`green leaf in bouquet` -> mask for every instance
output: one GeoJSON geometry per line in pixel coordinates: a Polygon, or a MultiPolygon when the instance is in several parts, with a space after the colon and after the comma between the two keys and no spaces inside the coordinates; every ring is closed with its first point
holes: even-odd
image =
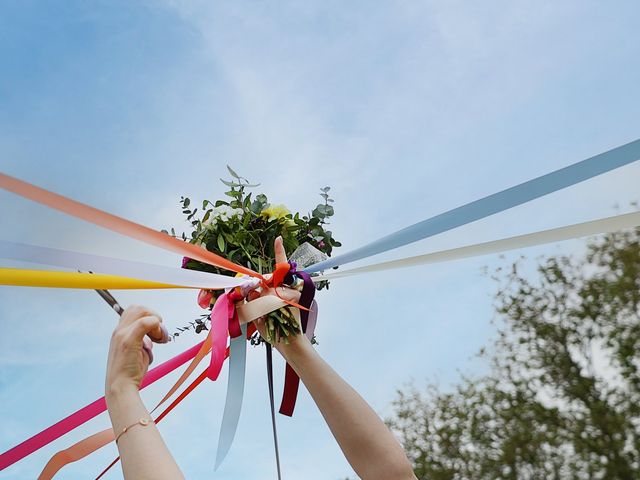
{"type": "Polygon", "coordinates": [[[241,179],[241,177],[228,165],[226,166],[230,174],[234,177],[238,179],[241,179]]]}
{"type": "Polygon", "coordinates": [[[229,243],[233,244],[234,242],[234,237],[231,233],[224,231],[226,232],[222,232],[222,234],[227,243],[229,243]]]}
{"type": "Polygon", "coordinates": [[[210,251],[214,252],[218,251],[218,245],[217,238],[213,237],[210,237],[205,243],[206,249],[210,251]]]}
{"type": "Polygon", "coordinates": [[[250,210],[252,214],[258,215],[260,214],[263,208],[263,204],[257,200],[256,200],[251,203],[250,210]]]}
{"type": "Polygon", "coordinates": [[[220,181],[225,185],[232,188],[239,186],[241,186],[237,183],[231,182],[225,180],[221,178],[220,177],[220,181]]]}
{"type": "Polygon", "coordinates": [[[190,200],[189,198],[185,198],[183,202],[183,207],[185,208],[189,206],[190,204],[190,200]]]}
{"type": "Polygon", "coordinates": [[[320,208],[320,207],[324,207],[324,205],[319,205],[319,206],[315,208],[312,212],[312,214],[316,219],[320,219],[320,220],[324,219],[325,215],[321,209],[320,208]]]}

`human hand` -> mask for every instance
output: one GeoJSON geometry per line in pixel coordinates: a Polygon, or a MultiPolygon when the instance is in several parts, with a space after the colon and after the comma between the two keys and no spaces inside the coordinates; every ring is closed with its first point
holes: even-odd
{"type": "Polygon", "coordinates": [[[118,393],[123,390],[132,389],[138,390],[143,377],[146,373],[149,365],[153,361],[151,336],[155,339],[162,339],[168,337],[166,329],[162,324],[162,318],[150,309],[139,306],[133,306],[126,309],[121,316],[119,322],[112,335],[108,357],[105,387],[107,395],[118,393]]]}
{"type": "MultiPolygon", "coordinates": [[[[263,289],[259,292],[255,291],[249,293],[249,301],[266,295],[275,295],[285,300],[298,303],[300,298],[301,293],[297,290],[286,286],[279,286],[277,292],[275,288],[263,289]]],[[[288,337],[288,344],[283,341],[279,341],[274,345],[281,353],[285,357],[288,352],[297,348],[306,341],[308,344],[308,339],[303,335],[295,334],[292,336],[288,337]]],[[[277,237],[274,243],[275,257],[276,263],[287,263],[287,258],[283,244],[282,237],[277,237]]],[[[254,323],[261,336],[265,338],[267,337],[265,320],[265,316],[255,320],[254,323]]],[[[264,276],[268,279],[270,275],[264,276]]]]}

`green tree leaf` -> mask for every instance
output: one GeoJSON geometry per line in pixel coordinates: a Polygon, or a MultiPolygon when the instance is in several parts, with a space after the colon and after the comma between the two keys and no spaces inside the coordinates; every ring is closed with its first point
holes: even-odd
{"type": "Polygon", "coordinates": [[[445,390],[432,384],[425,392],[412,387],[400,390],[393,404],[394,412],[388,423],[400,437],[419,479],[471,478],[480,480],[534,478],[564,479],[593,478],[620,479],[640,478],[640,362],[640,229],[606,235],[589,243],[586,255],[548,257],[538,262],[536,277],[518,262],[501,269],[494,274],[499,284],[494,303],[500,321],[495,341],[480,352],[490,367],[486,374],[462,377],[453,387],[445,390]]]}

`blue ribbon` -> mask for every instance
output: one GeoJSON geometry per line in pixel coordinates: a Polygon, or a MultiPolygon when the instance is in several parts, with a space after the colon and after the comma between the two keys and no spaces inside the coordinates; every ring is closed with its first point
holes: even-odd
{"type": "Polygon", "coordinates": [[[345,254],[334,257],[310,266],[304,270],[313,273],[349,263],[418,241],[458,227],[503,211],[626,165],[640,159],[640,139],[629,143],[534,179],[459,207],[422,221],[379,239],[345,254]]]}
{"type": "Polygon", "coordinates": [[[229,365],[229,370],[228,383],[225,406],[221,426],[215,465],[216,470],[224,460],[233,442],[239,421],[242,405],[244,391],[246,358],[246,340],[247,324],[241,325],[242,334],[230,340],[229,365]]]}

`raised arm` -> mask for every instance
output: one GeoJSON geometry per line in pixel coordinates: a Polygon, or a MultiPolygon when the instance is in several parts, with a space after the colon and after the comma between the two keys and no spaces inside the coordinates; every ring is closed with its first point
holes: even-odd
{"type": "MultiPolygon", "coordinates": [[[[281,342],[275,346],[300,377],[313,398],[348,461],[358,476],[364,480],[416,479],[411,466],[401,445],[380,418],[359,394],[332,369],[318,354],[304,335],[298,335],[287,345],[281,342]]],[[[287,262],[281,240],[276,240],[276,262],[287,262]]],[[[258,329],[264,332],[263,320],[258,320],[258,329]]],[[[290,296],[292,291],[288,290],[290,296]]]]}
{"type": "Polygon", "coordinates": [[[139,392],[140,383],[150,363],[151,343],[146,336],[147,332],[155,338],[163,338],[160,316],[142,307],[130,307],[123,313],[111,339],[105,387],[105,396],[122,464],[123,475],[126,480],[182,480],[184,477],[171,454],[167,448],[140,397],[139,392]]]}

